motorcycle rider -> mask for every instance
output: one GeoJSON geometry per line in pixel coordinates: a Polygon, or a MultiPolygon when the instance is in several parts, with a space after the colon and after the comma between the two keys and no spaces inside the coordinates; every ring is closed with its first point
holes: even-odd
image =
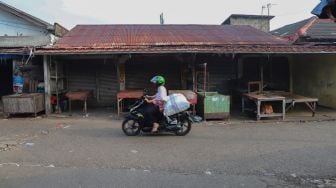
{"type": "Polygon", "coordinates": [[[164,88],[165,82],[165,81],[164,77],[158,75],[153,77],[150,81],[150,82],[154,84],[157,90],[156,94],[152,96],[146,96],[145,100],[148,104],[145,110],[148,117],[149,123],[153,125],[152,132],[153,133],[157,132],[159,127],[159,123],[161,119],[162,121],[163,115],[164,104],[167,100],[167,91],[165,87],[164,88]]]}

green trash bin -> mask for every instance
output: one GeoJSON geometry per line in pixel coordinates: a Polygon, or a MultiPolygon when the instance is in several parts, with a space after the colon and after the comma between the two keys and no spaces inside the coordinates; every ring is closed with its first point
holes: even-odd
{"type": "Polygon", "coordinates": [[[198,95],[197,114],[202,117],[206,120],[213,119],[219,119],[223,120],[224,119],[228,119],[230,116],[230,96],[222,95],[217,92],[199,92],[198,95]]]}

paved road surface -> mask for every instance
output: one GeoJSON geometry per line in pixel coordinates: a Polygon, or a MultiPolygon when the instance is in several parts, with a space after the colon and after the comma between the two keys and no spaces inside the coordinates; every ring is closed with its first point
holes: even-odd
{"type": "Polygon", "coordinates": [[[0,151],[0,187],[127,187],[301,187],[332,186],[336,181],[336,147],[336,122],[287,123],[274,123],[225,124],[211,123],[195,125],[189,135],[185,137],[180,137],[169,135],[144,135],[136,137],[125,137],[120,128],[120,122],[103,119],[20,119],[0,120],[0,143],[10,143],[10,150],[0,151]]]}

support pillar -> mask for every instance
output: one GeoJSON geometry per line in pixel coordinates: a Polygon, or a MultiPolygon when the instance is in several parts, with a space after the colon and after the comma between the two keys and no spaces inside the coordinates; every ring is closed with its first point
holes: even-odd
{"type": "Polygon", "coordinates": [[[118,62],[117,68],[118,74],[119,86],[119,90],[121,91],[126,89],[125,76],[125,63],[123,62],[119,63],[118,62]]]}
{"type": "Polygon", "coordinates": [[[50,79],[50,62],[48,61],[48,57],[49,56],[45,55],[43,57],[44,78],[45,100],[45,111],[46,115],[49,115],[51,112],[51,105],[50,98],[51,94],[50,79]]]}

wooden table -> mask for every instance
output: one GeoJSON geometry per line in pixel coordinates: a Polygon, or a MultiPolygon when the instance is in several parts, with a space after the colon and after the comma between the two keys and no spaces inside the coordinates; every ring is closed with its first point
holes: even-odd
{"type": "Polygon", "coordinates": [[[144,94],[143,90],[125,90],[118,92],[117,97],[117,112],[119,117],[122,111],[123,106],[122,101],[125,99],[137,99],[141,98],[144,94]]]}
{"type": "Polygon", "coordinates": [[[246,93],[242,95],[242,110],[243,114],[247,109],[245,107],[245,101],[248,100],[255,102],[257,109],[256,113],[258,122],[261,119],[259,118],[268,117],[282,117],[283,121],[285,119],[286,105],[285,97],[277,95],[269,94],[264,94],[250,93],[246,93]],[[262,114],[261,111],[261,103],[263,103],[264,102],[281,102],[282,104],[282,112],[280,113],[262,114]]]}
{"type": "Polygon", "coordinates": [[[82,101],[84,102],[83,109],[84,113],[87,113],[87,99],[90,93],[90,91],[86,90],[82,90],[84,91],[71,91],[66,93],[65,95],[69,100],[69,110],[71,115],[72,111],[71,106],[71,101],[77,101],[75,100],[82,101]]]}
{"type": "Polygon", "coordinates": [[[318,98],[312,98],[299,95],[288,92],[282,91],[269,91],[265,92],[265,93],[277,95],[284,97],[285,97],[285,101],[287,105],[286,110],[287,111],[295,107],[295,104],[300,103],[301,103],[305,104],[312,113],[312,117],[314,117],[316,112],[316,105],[318,101],[318,98]]]}

